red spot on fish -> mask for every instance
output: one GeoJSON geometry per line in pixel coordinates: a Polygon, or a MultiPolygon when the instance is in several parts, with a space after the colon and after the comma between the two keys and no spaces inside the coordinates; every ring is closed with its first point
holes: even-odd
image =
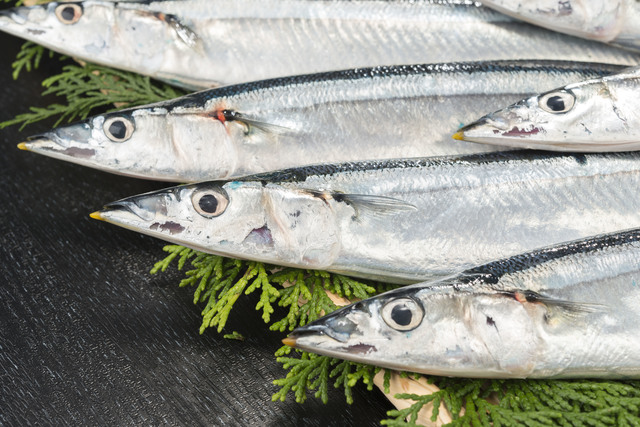
{"type": "Polygon", "coordinates": [[[523,293],[519,292],[515,292],[514,295],[515,298],[518,302],[523,303],[527,302],[527,298],[526,297],[523,293]]]}
{"type": "Polygon", "coordinates": [[[227,122],[233,120],[233,118],[230,120],[229,114],[229,110],[223,109],[216,109],[218,110],[211,111],[201,114],[202,116],[213,119],[217,120],[226,127],[224,128],[229,135],[229,129],[226,125],[227,122]]]}

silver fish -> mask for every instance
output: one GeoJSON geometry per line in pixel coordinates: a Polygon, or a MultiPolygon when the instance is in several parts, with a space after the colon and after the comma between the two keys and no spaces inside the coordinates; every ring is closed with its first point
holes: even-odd
{"type": "Polygon", "coordinates": [[[34,152],[111,172],[142,178],[181,182],[190,182],[230,178],[314,163],[462,154],[499,150],[495,147],[452,141],[450,135],[464,123],[476,118],[479,111],[489,111],[529,95],[577,80],[605,75],[622,70],[620,66],[554,61],[518,61],[513,63],[499,62],[378,67],[276,79],[209,90],[162,103],[101,115],[39,135],[18,147],[34,152]]]}
{"type": "Polygon", "coordinates": [[[548,245],[631,227],[640,227],[640,199],[636,196],[640,183],[640,153],[567,156],[522,151],[465,156],[457,158],[434,158],[319,165],[253,176],[234,181],[216,181],[176,187],[124,199],[110,204],[91,216],[133,230],[210,253],[289,266],[333,271],[360,277],[380,279],[400,283],[412,283],[444,276],[490,261],[548,245]]]}
{"type": "Polygon", "coordinates": [[[640,112],[638,108],[638,98],[640,94],[640,68],[626,70],[616,75],[582,81],[529,98],[490,114],[464,127],[454,135],[455,139],[512,147],[581,152],[604,152],[640,150],[640,112]]]}
{"type": "Polygon", "coordinates": [[[483,0],[482,4],[506,14],[546,28],[587,39],[595,40],[620,46],[640,52],[640,3],[636,0],[522,0],[483,0]]]}
{"type": "Polygon", "coordinates": [[[483,265],[442,281],[423,283],[397,289],[346,307],[294,331],[283,342],[301,349],[334,357],[390,368],[436,375],[489,378],[640,378],[640,231],[636,229],[555,246],[483,265]]]}
{"type": "Polygon", "coordinates": [[[132,71],[191,88],[204,88],[285,76],[370,66],[481,60],[547,59],[611,63],[629,65],[640,64],[638,55],[600,44],[566,36],[525,24],[469,1],[457,0],[428,1],[334,0],[211,0],[115,1],[88,0],[83,2],[53,2],[38,6],[13,8],[0,14],[0,30],[41,44],[56,51],[88,61],[132,71]]]}

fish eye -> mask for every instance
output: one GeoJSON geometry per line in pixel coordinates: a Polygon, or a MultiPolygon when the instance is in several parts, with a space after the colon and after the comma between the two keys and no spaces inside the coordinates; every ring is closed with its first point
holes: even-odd
{"type": "Polygon", "coordinates": [[[123,117],[113,117],[104,121],[103,130],[105,134],[111,141],[116,142],[123,142],[129,139],[135,129],[135,127],[132,121],[123,117]]]}
{"type": "Polygon", "coordinates": [[[55,14],[61,23],[68,25],[74,24],[79,21],[83,14],[83,9],[79,4],[71,3],[65,4],[63,3],[56,7],[55,14]]]}
{"type": "Polygon", "coordinates": [[[225,211],[228,204],[228,198],[225,192],[220,189],[207,189],[205,190],[198,190],[194,192],[191,199],[194,209],[202,216],[210,218],[219,216],[225,211]]]}
{"type": "Polygon", "coordinates": [[[394,299],[383,306],[381,313],[383,319],[387,325],[394,329],[401,331],[408,331],[417,327],[421,322],[424,315],[424,311],[419,303],[412,299],[403,297],[403,298],[394,299]]]}
{"type": "Polygon", "coordinates": [[[539,106],[545,111],[550,113],[557,114],[565,113],[571,110],[575,103],[575,97],[572,93],[565,91],[558,91],[554,92],[551,92],[541,96],[538,102],[539,106]]]}

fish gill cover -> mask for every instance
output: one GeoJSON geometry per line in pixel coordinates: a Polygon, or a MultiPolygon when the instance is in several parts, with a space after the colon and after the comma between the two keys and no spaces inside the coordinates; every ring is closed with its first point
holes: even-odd
{"type": "MultiPolygon", "coordinates": [[[[399,393],[394,398],[406,400],[403,409],[392,410],[381,424],[393,426],[414,425],[423,422],[449,420],[451,425],[640,425],[640,381],[576,380],[494,380],[428,377],[427,382],[437,386],[436,391],[426,394],[399,393]],[[442,417],[444,411],[450,418],[442,417]]],[[[227,331],[225,327],[236,301],[244,295],[259,293],[258,314],[271,330],[285,332],[306,324],[338,308],[330,294],[350,300],[367,298],[390,289],[388,284],[357,281],[339,274],[291,268],[277,268],[257,262],[235,260],[202,253],[181,246],[169,245],[163,248],[169,254],[153,266],[151,273],[163,272],[172,265],[186,272],[179,286],[194,288],[194,303],[202,308],[201,334],[209,327],[231,339],[243,339],[234,331],[227,331]]],[[[91,64],[82,66],[66,61],[61,73],[50,77],[43,82],[45,93],[60,96],[61,102],[44,107],[36,106],[12,120],[0,124],[0,128],[18,124],[22,126],[51,117],[58,117],[58,123],[86,117],[95,109],[118,109],[174,98],[184,93],[179,90],[138,75],[91,64]]],[[[347,401],[353,402],[352,389],[360,383],[372,391],[376,373],[386,394],[390,392],[392,372],[371,366],[303,352],[284,346],[276,352],[276,358],[287,372],[285,377],[274,382],[279,388],[272,400],[284,400],[291,393],[297,402],[303,402],[311,394],[328,404],[328,390],[330,386],[343,389],[347,401]]],[[[42,47],[26,42],[12,66],[16,80],[22,71],[29,71],[55,55],[42,47]]],[[[410,380],[420,376],[410,373],[399,373],[403,377],[410,380]]]]}

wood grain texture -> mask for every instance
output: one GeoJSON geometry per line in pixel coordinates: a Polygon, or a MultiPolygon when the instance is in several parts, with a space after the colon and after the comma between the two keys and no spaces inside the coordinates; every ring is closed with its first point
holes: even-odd
{"type": "MultiPolygon", "coordinates": [[[[92,425],[96,424],[119,425],[376,425],[392,407],[378,391],[355,390],[355,404],[347,405],[341,391],[332,391],[328,406],[311,397],[303,406],[292,401],[271,403],[271,396],[277,389],[271,382],[285,374],[273,356],[284,334],[270,333],[254,309],[256,299],[242,298],[233,312],[227,331],[237,330],[247,338],[244,342],[226,340],[212,330],[199,336],[200,308],[192,304],[192,290],[176,287],[181,274],[174,272],[151,276],[148,272],[155,261],[163,257],[162,242],[89,219],[88,214],[119,198],[159,188],[164,185],[119,177],[17,150],[15,144],[48,128],[48,124],[35,124],[20,132],[14,127],[1,131],[0,188],[3,202],[0,213],[0,425],[92,425]]],[[[56,69],[57,61],[46,61],[41,70],[23,75],[17,82],[12,81],[10,65],[22,41],[0,34],[3,50],[0,62],[0,120],[7,120],[31,106],[44,106],[53,100],[41,99],[40,81],[56,69]]]]}

